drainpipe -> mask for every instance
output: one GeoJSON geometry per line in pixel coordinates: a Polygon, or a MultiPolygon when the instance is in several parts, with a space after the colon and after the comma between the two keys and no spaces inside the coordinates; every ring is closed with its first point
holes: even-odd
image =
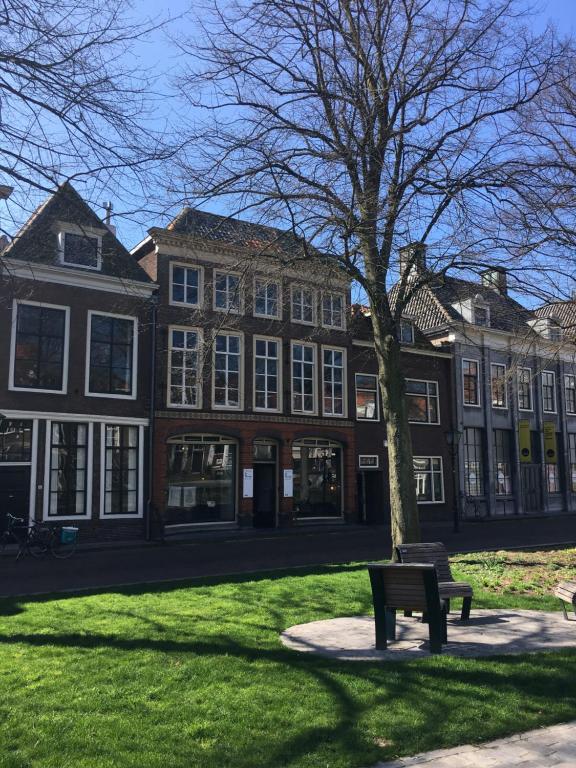
{"type": "Polygon", "coordinates": [[[155,411],[156,389],[156,345],[157,323],[158,295],[155,292],[151,297],[150,319],[151,333],[150,366],[151,367],[149,380],[150,386],[149,422],[148,441],[148,497],[146,506],[145,537],[146,541],[151,541],[151,528],[153,509],[154,487],[154,475],[153,466],[155,431],[155,411]]]}

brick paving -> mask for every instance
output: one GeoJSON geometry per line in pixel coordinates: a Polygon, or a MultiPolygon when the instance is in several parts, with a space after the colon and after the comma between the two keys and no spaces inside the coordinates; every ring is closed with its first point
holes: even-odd
{"type": "Polygon", "coordinates": [[[398,759],[392,762],[380,763],[372,768],[410,768],[418,766],[429,768],[576,768],[576,722],[563,724],[535,730],[476,746],[466,745],[449,749],[432,751],[411,757],[398,759]]]}

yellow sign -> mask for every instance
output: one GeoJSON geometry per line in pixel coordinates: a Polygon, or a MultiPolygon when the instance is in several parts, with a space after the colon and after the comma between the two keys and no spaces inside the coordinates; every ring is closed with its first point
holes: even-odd
{"type": "Polygon", "coordinates": [[[532,461],[531,443],[530,424],[529,420],[518,420],[519,455],[521,463],[531,463],[532,461]]]}
{"type": "Polygon", "coordinates": [[[557,451],[556,428],[556,422],[548,421],[543,423],[544,447],[544,456],[546,464],[556,464],[558,460],[557,451]]]}

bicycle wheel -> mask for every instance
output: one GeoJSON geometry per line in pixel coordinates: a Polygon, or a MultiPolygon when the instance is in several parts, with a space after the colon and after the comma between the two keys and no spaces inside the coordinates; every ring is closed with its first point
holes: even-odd
{"type": "Polygon", "coordinates": [[[49,527],[36,525],[35,525],[30,530],[26,542],[26,549],[33,557],[38,558],[44,556],[49,550],[52,533],[49,527]]]}
{"type": "Polygon", "coordinates": [[[72,535],[66,533],[66,529],[61,528],[54,530],[50,545],[51,554],[56,558],[63,559],[70,557],[75,553],[77,546],[77,537],[76,532],[72,535]]]}

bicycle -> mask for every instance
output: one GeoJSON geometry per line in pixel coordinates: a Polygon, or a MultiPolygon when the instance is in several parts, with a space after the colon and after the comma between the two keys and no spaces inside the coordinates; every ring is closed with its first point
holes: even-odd
{"type": "Polygon", "coordinates": [[[28,525],[24,519],[7,514],[7,525],[0,537],[0,554],[10,552],[13,546],[17,546],[16,561],[26,553],[36,558],[41,557],[48,553],[58,559],[64,559],[73,555],[76,551],[78,538],[78,529],[70,526],[58,526],[33,522],[28,525]]]}

